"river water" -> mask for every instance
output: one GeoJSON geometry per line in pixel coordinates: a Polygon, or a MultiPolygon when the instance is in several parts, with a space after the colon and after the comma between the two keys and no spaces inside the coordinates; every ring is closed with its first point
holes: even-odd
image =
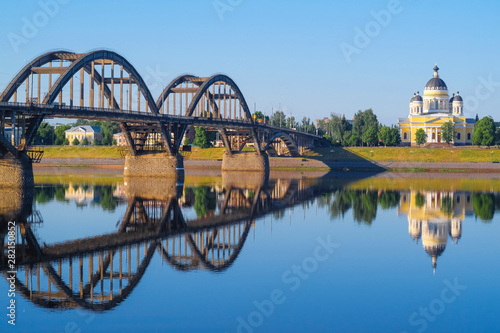
{"type": "Polygon", "coordinates": [[[212,177],[186,176],[185,181],[150,181],[91,175],[69,176],[37,176],[35,191],[2,190],[1,215],[3,247],[0,285],[2,310],[1,331],[32,332],[311,332],[499,332],[500,262],[500,178],[488,175],[370,174],[340,173],[318,177],[294,173],[278,175],[228,174],[212,177]],[[15,222],[16,264],[15,296],[9,297],[8,265],[9,222],[15,222]],[[8,323],[10,299],[15,299],[15,327],[8,323]]]}

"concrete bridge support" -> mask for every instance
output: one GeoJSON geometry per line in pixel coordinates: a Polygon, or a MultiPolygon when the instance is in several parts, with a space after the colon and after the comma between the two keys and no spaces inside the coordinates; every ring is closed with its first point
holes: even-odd
{"type": "Polygon", "coordinates": [[[160,178],[175,178],[184,177],[183,159],[181,155],[173,156],[169,156],[165,153],[154,153],[150,154],[147,154],[136,156],[127,155],[125,159],[124,176],[127,177],[137,177],[160,178]]]}
{"type": "Polygon", "coordinates": [[[34,181],[33,174],[32,163],[28,155],[23,153],[19,153],[18,157],[6,157],[0,158],[0,188],[30,188],[34,187],[34,181]]]}
{"type": "Polygon", "coordinates": [[[269,172],[269,159],[267,154],[263,152],[263,153],[258,155],[254,152],[242,152],[229,154],[226,152],[223,156],[222,167],[222,171],[254,171],[269,172]]]}

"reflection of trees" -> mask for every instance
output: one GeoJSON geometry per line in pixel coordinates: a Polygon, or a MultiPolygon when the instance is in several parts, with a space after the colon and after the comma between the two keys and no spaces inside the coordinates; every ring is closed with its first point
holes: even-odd
{"type": "Polygon", "coordinates": [[[383,192],[378,199],[380,204],[381,208],[385,210],[386,209],[394,208],[398,206],[400,201],[400,193],[395,191],[386,191],[388,192],[383,192]]]}
{"type": "MultiPolygon", "coordinates": [[[[119,203],[119,199],[113,196],[116,186],[106,185],[92,185],[93,193],[93,200],[91,204],[95,206],[99,206],[106,211],[114,212],[119,203]]],[[[34,189],[36,202],[39,204],[47,203],[55,200],[59,202],[70,202],[66,198],[66,193],[69,188],[68,185],[56,184],[58,185],[43,185],[34,189]]],[[[71,186],[75,193],[81,188],[85,192],[89,191],[90,186],[86,184],[80,185],[76,183],[71,186]]],[[[80,207],[87,205],[84,203],[76,204],[80,207]]]]}
{"type": "Polygon", "coordinates": [[[448,217],[452,215],[454,208],[454,202],[453,198],[450,197],[450,195],[447,195],[443,197],[441,201],[441,210],[444,214],[448,216],[448,217]]]}
{"type": "Polygon", "coordinates": [[[59,202],[68,202],[65,197],[66,189],[68,188],[67,185],[65,186],[58,184],[59,185],[55,185],[54,195],[54,199],[59,202]]]}
{"type": "Polygon", "coordinates": [[[285,210],[283,209],[279,209],[281,210],[278,210],[274,212],[273,213],[273,218],[277,221],[283,219],[285,215],[285,210]]]}
{"type": "Polygon", "coordinates": [[[416,195],[415,199],[415,203],[418,208],[422,208],[425,204],[425,196],[419,192],[416,195]]]}
{"type": "Polygon", "coordinates": [[[194,208],[196,213],[198,217],[203,217],[207,216],[207,212],[215,210],[216,206],[216,193],[213,191],[211,191],[211,188],[207,186],[199,186],[194,188],[195,199],[194,208]]]}
{"type": "Polygon", "coordinates": [[[53,200],[54,196],[54,187],[50,186],[49,187],[41,186],[43,187],[39,187],[35,188],[35,199],[38,204],[42,204],[47,203],[53,200]]]}
{"type": "Polygon", "coordinates": [[[370,224],[376,216],[378,196],[376,191],[363,191],[360,196],[359,194],[352,196],[354,200],[353,201],[353,216],[355,221],[362,223],[370,224]]]}
{"type": "Polygon", "coordinates": [[[100,200],[100,204],[103,210],[107,211],[114,212],[118,204],[118,200],[113,195],[113,193],[115,189],[115,187],[107,186],[101,186],[99,190],[100,190],[101,194],[100,200]]]}
{"type": "Polygon", "coordinates": [[[495,211],[495,197],[493,194],[485,193],[474,193],[472,199],[473,204],[473,208],[475,215],[484,221],[492,221],[495,211]]]}
{"type": "Polygon", "coordinates": [[[383,209],[393,208],[398,206],[400,199],[400,193],[396,191],[385,191],[379,194],[379,192],[374,190],[358,190],[342,189],[329,196],[325,196],[321,198],[321,203],[328,205],[328,210],[332,219],[342,216],[342,217],[352,208],[354,220],[361,223],[371,224],[376,216],[378,205],[383,209]]]}
{"type": "Polygon", "coordinates": [[[350,194],[346,191],[341,190],[336,193],[331,200],[330,204],[329,205],[329,211],[332,219],[336,218],[340,216],[344,217],[345,213],[352,207],[350,194]]]}

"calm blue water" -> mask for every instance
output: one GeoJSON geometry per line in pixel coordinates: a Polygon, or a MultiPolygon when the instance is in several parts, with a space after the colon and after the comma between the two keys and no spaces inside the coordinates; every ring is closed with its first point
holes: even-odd
{"type": "Polygon", "coordinates": [[[8,284],[6,279],[0,279],[2,313],[1,330],[21,332],[165,332],[458,332],[494,332],[500,329],[499,309],[500,193],[486,191],[476,192],[445,188],[420,189],[408,179],[404,189],[387,190],[357,187],[358,179],[333,178],[307,179],[270,179],[267,185],[228,183],[223,180],[201,185],[186,183],[182,189],[159,191],[153,189],[129,190],[134,185],[121,182],[102,186],[92,177],[85,183],[37,184],[32,200],[28,195],[24,200],[33,210],[17,214],[17,262],[16,327],[7,324],[8,284]]]}

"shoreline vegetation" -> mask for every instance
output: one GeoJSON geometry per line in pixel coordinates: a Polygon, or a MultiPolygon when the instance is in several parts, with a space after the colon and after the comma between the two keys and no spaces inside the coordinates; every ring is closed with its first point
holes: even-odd
{"type": "MultiPolygon", "coordinates": [[[[500,172],[500,149],[496,148],[458,147],[452,146],[444,148],[396,147],[355,147],[349,148],[339,147],[307,149],[301,157],[286,157],[270,158],[270,170],[295,171],[368,171],[382,168],[388,171],[421,173],[426,172],[453,173],[500,172]]],[[[34,165],[36,169],[45,167],[114,168],[118,169],[123,166],[123,157],[126,152],[125,147],[77,147],[52,146],[48,147],[40,147],[44,152],[42,163],[34,165]]],[[[193,147],[191,152],[184,156],[186,169],[210,168],[219,168],[224,154],[224,148],[201,148],[193,147]]]]}

